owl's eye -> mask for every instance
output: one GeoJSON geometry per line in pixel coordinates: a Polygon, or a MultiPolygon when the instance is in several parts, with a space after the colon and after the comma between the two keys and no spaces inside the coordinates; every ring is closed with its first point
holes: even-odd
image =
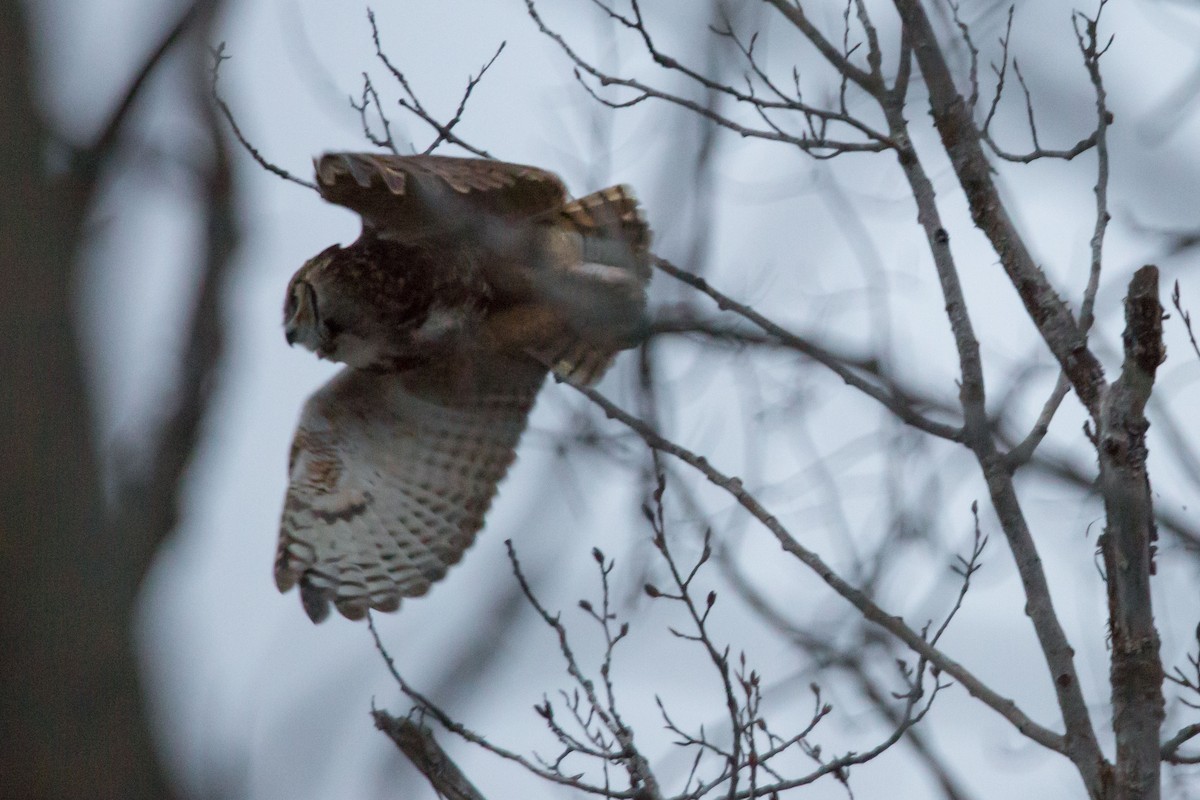
{"type": "Polygon", "coordinates": [[[310,349],[316,349],[320,340],[327,338],[326,328],[322,322],[315,288],[309,281],[297,280],[290,288],[285,302],[284,319],[285,335],[289,344],[301,342],[310,349]]]}
{"type": "Polygon", "coordinates": [[[316,291],[312,284],[305,282],[301,284],[300,290],[304,293],[304,300],[315,320],[319,320],[319,314],[316,291]]]}
{"type": "Polygon", "coordinates": [[[301,280],[293,284],[287,298],[284,311],[285,323],[300,322],[299,317],[305,317],[304,324],[310,324],[314,327],[320,323],[320,316],[315,288],[309,282],[301,280]]]}
{"type": "Polygon", "coordinates": [[[285,324],[294,318],[298,310],[300,289],[298,284],[293,284],[286,299],[284,313],[284,320],[285,324]]]}
{"type": "Polygon", "coordinates": [[[313,327],[319,329],[321,324],[321,316],[315,289],[311,283],[305,282],[301,285],[300,289],[303,293],[302,306],[306,308],[311,317],[313,327]]]}

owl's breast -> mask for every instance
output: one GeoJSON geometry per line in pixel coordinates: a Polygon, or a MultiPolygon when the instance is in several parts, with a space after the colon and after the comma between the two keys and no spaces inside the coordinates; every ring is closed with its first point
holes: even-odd
{"type": "Polygon", "coordinates": [[[478,325],[493,301],[493,294],[478,264],[484,256],[476,249],[452,240],[427,240],[416,243],[404,243],[371,238],[348,249],[356,250],[353,261],[347,263],[342,279],[348,295],[353,295],[353,319],[340,334],[335,359],[358,368],[400,372],[424,364],[470,346],[478,325]]]}

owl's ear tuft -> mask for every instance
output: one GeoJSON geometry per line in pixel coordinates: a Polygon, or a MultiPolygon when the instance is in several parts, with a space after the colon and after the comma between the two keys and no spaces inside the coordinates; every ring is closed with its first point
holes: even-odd
{"type": "Polygon", "coordinates": [[[328,247],[309,260],[309,263],[318,268],[325,266],[329,261],[343,249],[339,245],[335,244],[328,247]]]}

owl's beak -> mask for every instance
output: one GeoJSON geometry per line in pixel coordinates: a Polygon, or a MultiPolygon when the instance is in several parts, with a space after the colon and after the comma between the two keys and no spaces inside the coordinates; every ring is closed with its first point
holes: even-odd
{"type": "Polygon", "coordinates": [[[300,337],[299,326],[297,318],[300,314],[296,314],[285,323],[285,338],[289,346],[294,346],[297,341],[300,337]]]}

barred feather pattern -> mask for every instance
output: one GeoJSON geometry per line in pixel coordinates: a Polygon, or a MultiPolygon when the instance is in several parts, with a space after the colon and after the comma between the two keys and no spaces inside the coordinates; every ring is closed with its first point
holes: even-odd
{"type": "Polygon", "coordinates": [[[494,365],[470,387],[445,387],[442,376],[345,369],[308,400],[295,437],[275,568],[275,581],[281,592],[299,584],[303,607],[314,622],[325,620],[332,605],[348,619],[361,619],[368,609],[396,611],[402,598],[423,595],[473,543],[500,481],[515,457],[515,449],[546,371],[529,363],[494,365]]]}
{"type": "Polygon", "coordinates": [[[644,280],[648,280],[650,273],[648,263],[645,257],[651,242],[650,230],[638,201],[631,188],[625,185],[615,185],[564,204],[559,213],[590,241],[605,240],[620,244],[624,251],[623,255],[630,260],[630,264],[644,280]]]}
{"type": "Polygon", "coordinates": [[[549,217],[559,235],[549,249],[557,255],[535,283],[542,294],[563,311],[571,331],[529,350],[530,355],[562,377],[585,385],[597,382],[611,365],[617,353],[639,341],[645,330],[646,287],[651,275],[648,253],[652,235],[631,188],[619,184],[566,203],[549,217]]]}
{"type": "Polygon", "coordinates": [[[561,207],[567,198],[565,187],[556,174],[531,166],[489,160],[422,155],[406,156],[365,153],[327,153],[314,161],[318,188],[324,199],[347,207],[362,215],[365,224],[387,238],[406,241],[491,220],[520,221],[561,207]]]}

